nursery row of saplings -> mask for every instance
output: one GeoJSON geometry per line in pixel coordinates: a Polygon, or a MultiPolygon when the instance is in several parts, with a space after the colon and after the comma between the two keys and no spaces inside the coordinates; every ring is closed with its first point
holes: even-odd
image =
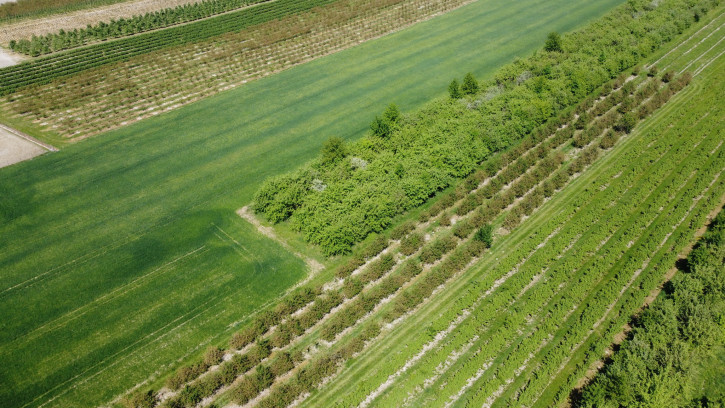
{"type": "MultiPolygon", "coordinates": [[[[512,345],[510,344],[521,324],[532,316],[549,316],[554,312],[559,312],[556,318],[544,319],[555,325],[561,321],[562,316],[568,314],[571,307],[553,307],[549,304],[545,307],[538,301],[545,301],[555,294],[564,295],[559,290],[559,284],[576,283],[572,288],[563,290],[579,290],[590,287],[577,280],[577,276],[566,276],[560,275],[565,271],[572,273],[577,272],[577,266],[585,263],[580,257],[591,256],[590,252],[599,250],[603,240],[609,241],[612,233],[625,224],[632,208],[623,212],[624,208],[609,209],[612,191],[608,190],[604,200],[600,189],[587,189],[584,194],[602,196],[597,200],[589,201],[590,204],[601,207],[583,215],[598,216],[603,212],[595,231],[590,231],[580,242],[579,237],[593,225],[596,219],[578,220],[574,223],[570,218],[565,219],[558,217],[550,223],[546,233],[538,235],[542,237],[564,224],[566,229],[559,234],[561,239],[553,240],[551,244],[539,249],[538,245],[542,240],[533,240],[532,244],[520,249],[507,260],[501,262],[505,265],[486,279],[491,281],[504,273],[523,257],[528,257],[527,264],[519,266],[515,276],[499,289],[500,295],[492,299],[487,298],[481,313],[470,319],[467,327],[461,327],[463,333],[459,332],[451,336],[460,346],[476,334],[480,339],[474,346],[476,359],[471,365],[467,362],[457,369],[451,369],[453,377],[447,376],[442,380],[448,388],[447,393],[438,390],[435,394],[441,398],[436,401],[444,403],[449,396],[456,393],[491,358],[512,345]],[[512,311],[513,300],[533,279],[535,275],[549,269],[560,276],[556,279],[552,276],[547,277],[545,289],[552,291],[547,295],[540,292],[532,293],[529,288],[526,297],[521,306],[515,307],[512,311]],[[576,250],[569,251],[565,257],[559,259],[555,265],[545,263],[557,259],[556,255],[571,247],[576,243],[576,250]],[[512,336],[498,336],[499,331],[507,327],[512,331],[512,336]],[[527,253],[533,248],[537,254],[535,258],[527,253]],[[490,320],[498,317],[498,323],[490,320]],[[489,333],[498,333],[493,338],[489,333]],[[628,215],[622,219],[622,214],[628,215]],[[619,224],[613,224],[618,219],[619,224]],[[496,349],[495,344],[501,347],[496,349]]],[[[527,341],[528,346],[522,348],[520,344],[507,352],[516,351],[517,358],[511,358],[509,366],[504,369],[498,365],[486,373],[488,378],[494,374],[503,383],[510,377],[501,376],[503,372],[509,373],[520,367],[522,362],[527,360],[529,353],[540,348],[543,341],[547,341],[550,332],[539,327],[534,332],[534,337],[527,341]]],[[[678,160],[686,156],[682,150],[662,162],[669,170],[676,169],[680,175],[688,176],[700,163],[685,166],[688,170],[682,170],[677,166],[678,160]]],[[[646,180],[638,180],[637,188],[643,197],[650,193],[652,184],[662,179],[663,173],[655,173],[646,180]]],[[[494,382],[476,392],[478,405],[491,395],[491,391],[501,384],[494,382]]],[[[445,314],[442,321],[433,323],[433,327],[445,327],[450,318],[460,315],[460,308],[445,314]]],[[[664,194],[657,197],[659,201],[655,204],[649,203],[647,208],[658,209],[663,204],[671,202],[672,197],[664,194]]],[[[422,372],[431,372],[449,355],[445,353],[430,361],[429,370],[422,369],[422,372]]],[[[593,276],[591,266],[599,264],[590,262],[582,272],[584,277],[593,276]]],[[[706,152],[711,146],[703,146],[693,157],[707,158],[706,152]]],[[[651,157],[644,157],[637,165],[644,170],[651,162],[651,157]]],[[[400,395],[407,396],[413,386],[406,388],[395,386],[400,395]]],[[[613,242],[603,250],[605,254],[616,254],[616,250],[611,249],[613,242]]],[[[468,308],[481,298],[474,295],[469,297],[468,308]]],[[[677,219],[678,215],[673,215],[661,225],[672,225],[672,220],[677,219]]],[[[627,245],[627,240],[621,242],[623,234],[619,232],[618,245],[627,245]]],[[[635,172],[625,172],[626,177],[636,180],[635,172]]],[[[476,285],[482,289],[478,294],[484,293],[490,285],[476,285]]],[[[357,399],[346,399],[345,403],[352,404],[359,401],[360,394],[357,399]]],[[[713,174],[704,174],[698,180],[708,180],[713,174]]],[[[391,362],[391,366],[402,366],[404,361],[391,362]]],[[[577,200],[572,210],[586,203],[577,200]]],[[[601,179],[604,183],[609,181],[613,173],[601,179]]],[[[624,199],[622,206],[631,204],[630,199],[624,199]]],[[[652,220],[657,217],[642,217],[641,220],[652,220]]],[[[609,292],[604,298],[610,299],[613,292],[609,292]]],[[[691,147],[691,144],[685,143],[680,147],[691,147]]],[[[416,347],[408,352],[415,355],[416,347]]],[[[645,246],[645,253],[653,248],[645,246]]],[[[666,232],[666,229],[660,228],[657,232],[666,232]]],[[[629,232],[637,228],[630,225],[629,232]]],[[[388,399],[384,403],[396,404],[388,399]]],[[[716,157],[709,164],[717,163],[716,157]]],[[[379,380],[383,381],[387,378],[383,375],[379,380]]],[[[661,191],[668,191],[669,185],[661,191]]],[[[649,243],[659,242],[658,238],[649,243]]],[[[622,197],[623,189],[617,197],[622,197]]],[[[620,184],[626,184],[622,178],[620,184]]],[[[601,284],[605,288],[610,288],[605,284],[601,284]]],[[[643,146],[650,141],[643,141],[643,146]]],[[[686,205],[679,209],[687,209],[686,205]]],[[[565,346],[562,350],[570,350],[565,346]]],[[[372,381],[372,387],[377,383],[372,381]]],[[[541,378],[548,379],[547,375],[541,378]]]]}

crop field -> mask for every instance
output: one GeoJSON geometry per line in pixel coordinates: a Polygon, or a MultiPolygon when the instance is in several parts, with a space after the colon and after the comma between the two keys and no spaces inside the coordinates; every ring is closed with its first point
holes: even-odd
{"type": "Polygon", "coordinates": [[[501,2],[480,1],[412,28],[281,73],[160,116],[66,147],[61,151],[0,170],[0,248],[0,315],[14,317],[0,322],[0,376],[4,385],[0,397],[7,406],[93,406],[113,401],[117,395],[143,381],[158,383],[181,363],[198,358],[208,345],[225,345],[232,332],[306,275],[304,263],[255,231],[234,212],[250,200],[264,177],[293,169],[317,153],[322,142],[331,134],[350,139],[359,137],[380,107],[392,101],[409,110],[445,91],[451,72],[472,71],[481,77],[518,55],[525,55],[540,46],[549,30],[567,31],[621,2],[558,2],[544,8],[532,0],[504,13],[501,2]],[[511,31],[512,21],[517,21],[521,31],[511,31]]]}
{"type": "MultiPolygon", "coordinates": [[[[284,30],[280,26],[298,26],[298,22],[273,23],[210,41],[138,57],[126,63],[86,71],[79,75],[36,87],[27,88],[9,96],[2,109],[9,114],[42,126],[61,135],[50,142],[60,143],[81,139],[158,114],[324,55],[350,47],[467,3],[461,0],[431,1],[366,1],[351,0],[338,2],[304,17],[303,30],[284,30]]],[[[517,3],[515,7],[498,0],[480,1],[429,22],[430,33],[417,26],[389,38],[381,39],[376,48],[363,44],[348,51],[353,56],[368,55],[368,61],[355,67],[358,77],[367,78],[358,83],[360,93],[365,88],[365,99],[355,103],[357,109],[365,109],[371,117],[381,105],[394,101],[405,108],[410,95],[415,95],[419,104],[429,95],[438,95],[445,90],[449,78],[436,73],[453,72],[462,60],[475,74],[483,74],[535,48],[550,28],[565,31],[607,10],[622,1],[598,2],[594,4],[555,2],[535,13],[532,6],[542,2],[517,3]],[[383,78],[401,84],[401,89],[411,90],[401,94],[387,85],[387,95],[376,95],[376,87],[366,90],[365,81],[378,82],[383,78]],[[401,70],[411,57],[420,61],[416,69],[401,70]],[[520,27],[522,31],[508,32],[508,23],[520,27]],[[546,18],[541,18],[541,10],[546,10],[546,18]],[[411,45],[401,48],[399,41],[411,45]]]]}

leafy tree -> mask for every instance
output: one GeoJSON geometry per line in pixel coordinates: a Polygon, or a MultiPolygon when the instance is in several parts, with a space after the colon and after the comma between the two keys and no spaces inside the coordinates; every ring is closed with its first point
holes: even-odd
{"type": "Polygon", "coordinates": [[[372,132],[374,136],[382,138],[387,138],[390,134],[391,130],[391,126],[389,121],[384,118],[379,118],[381,117],[376,116],[374,120],[370,126],[372,132]]]}
{"type": "Polygon", "coordinates": [[[392,103],[387,107],[387,108],[383,114],[383,118],[389,122],[390,123],[396,123],[400,117],[400,113],[399,109],[396,104],[392,103]]]}
{"type": "Polygon", "coordinates": [[[556,32],[552,32],[548,34],[547,39],[545,43],[544,49],[549,52],[563,52],[562,45],[562,41],[560,35],[556,32]]]}
{"type": "Polygon", "coordinates": [[[346,156],[347,152],[343,139],[339,137],[331,137],[323,144],[322,151],[322,159],[323,163],[328,164],[336,162],[340,160],[346,156]]]}
{"type": "Polygon", "coordinates": [[[477,82],[473,75],[470,72],[465,75],[461,89],[464,94],[468,95],[472,95],[478,92],[479,87],[477,82]]]}
{"type": "Polygon", "coordinates": [[[458,99],[462,97],[462,96],[458,81],[455,78],[450,84],[448,90],[449,88],[449,94],[452,99],[458,99]]]}
{"type": "Polygon", "coordinates": [[[477,231],[474,237],[474,239],[484,243],[487,248],[490,248],[493,242],[493,228],[490,224],[486,224],[477,231]]]}

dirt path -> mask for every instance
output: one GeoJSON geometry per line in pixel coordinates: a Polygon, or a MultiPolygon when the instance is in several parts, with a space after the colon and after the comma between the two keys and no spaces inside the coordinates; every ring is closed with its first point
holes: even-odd
{"type": "Polygon", "coordinates": [[[247,205],[241,208],[242,209],[237,210],[237,214],[253,225],[260,233],[277,242],[283,246],[287,250],[304,261],[306,264],[310,272],[308,276],[301,284],[308,282],[313,277],[317,275],[324,267],[320,262],[296,251],[284,240],[277,236],[273,228],[263,226],[260,222],[254,215],[247,205]]]}
{"type": "MultiPolygon", "coordinates": [[[[615,347],[621,345],[633,327],[628,323],[613,337],[613,343],[605,350],[603,358],[593,362],[583,377],[577,383],[573,390],[573,394],[581,391],[590,381],[594,379],[600,369],[604,367],[604,361],[612,355],[615,347]]],[[[681,251],[678,257],[678,262],[687,258],[697,241],[707,230],[709,224],[721,210],[725,204],[725,194],[721,199],[719,204],[708,214],[705,224],[696,231],[690,244],[681,251]]],[[[637,315],[651,304],[656,299],[666,283],[670,281],[678,271],[677,266],[672,266],[663,277],[661,284],[651,291],[640,308],[633,313],[633,317],[637,315]]],[[[567,401],[563,407],[571,407],[571,401],[567,401]]]]}
{"type": "Polygon", "coordinates": [[[88,10],[82,10],[59,15],[41,17],[36,19],[14,22],[0,26],[0,44],[7,45],[10,40],[28,38],[34,35],[43,35],[63,29],[67,31],[84,28],[89,24],[95,24],[101,21],[108,21],[112,19],[127,18],[145,13],[197,2],[199,0],[136,0],[96,8],[88,10]]]}
{"type": "Polygon", "coordinates": [[[37,156],[50,151],[58,151],[54,147],[50,146],[7,126],[0,124],[0,168],[8,166],[37,156]]]}

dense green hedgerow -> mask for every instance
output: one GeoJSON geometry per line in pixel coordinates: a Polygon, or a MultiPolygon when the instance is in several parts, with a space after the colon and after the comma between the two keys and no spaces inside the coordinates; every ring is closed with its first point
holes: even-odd
{"type": "MultiPolygon", "coordinates": [[[[256,192],[254,210],[275,223],[286,220],[310,242],[319,245],[326,254],[344,253],[372,232],[380,232],[391,224],[393,217],[421,204],[456,180],[470,174],[493,153],[513,145],[536,127],[565,109],[583,100],[597,87],[627,71],[695,21],[695,14],[712,7],[715,2],[708,0],[686,2],[664,1],[655,6],[649,1],[633,0],[615,10],[602,19],[577,32],[561,36],[561,51],[539,51],[529,58],[521,59],[500,69],[493,78],[479,85],[479,92],[458,99],[444,98],[434,101],[419,111],[385,122],[390,130],[382,137],[371,134],[345,147],[345,156],[335,161],[316,159],[294,172],[270,179],[256,192]]],[[[622,85],[622,97],[635,90],[624,90],[622,85]]]]}

